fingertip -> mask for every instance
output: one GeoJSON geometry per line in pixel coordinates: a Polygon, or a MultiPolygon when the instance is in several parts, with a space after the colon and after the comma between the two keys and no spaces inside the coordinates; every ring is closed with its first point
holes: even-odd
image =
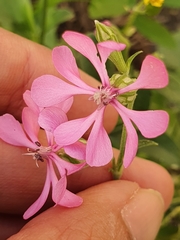
{"type": "Polygon", "coordinates": [[[165,168],[158,164],[154,162],[137,157],[136,157],[132,163],[128,168],[124,170],[122,178],[123,179],[137,182],[140,186],[140,187],[148,189],[148,188],[153,189],[157,191],[161,194],[163,198],[165,203],[164,207],[166,211],[170,204],[171,203],[174,192],[174,185],[173,180],[171,176],[165,168]]]}
{"type": "Polygon", "coordinates": [[[106,240],[113,239],[121,239],[125,240],[134,239],[153,239],[157,233],[161,222],[164,210],[164,204],[160,194],[152,190],[145,190],[140,188],[137,183],[121,180],[111,181],[97,185],[79,193],[78,195],[84,199],[84,203],[79,207],[70,209],[57,206],[46,211],[30,221],[21,231],[8,240],[24,239],[28,240],[35,239],[48,239],[53,236],[53,240],[60,239],[102,239],[106,240]]]}
{"type": "Polygon", "coordinates": [[[143,239],[150,240],[155,239],[160,227],[164,212],[164,202],[162,197],[160,193],[151,189],[138,189],[138,191],[132,196],[131,197],[127,203],[126,203],[121,212],[123,219],[130,233],[131,233],[132,239],[145,240],[143,239]]]}
{"type": "Polygon", "coordinates": [[[79,193],[78,195],[82,197],[84,201],[80,207],[70,209],[57,206],[49,209],[30,221],[19,233],[13,236],[8,240],[24,239],[28,240],[35,239],[48,239],[53,236],[53,240],[60,239],[102,239],[106,240],[113,239],[118,239],[129,240],[129,232],[122,219],[120,212],[123,206],[139,187],[136,183],[132,183],[125,181],[112,181],[97,185],[79,193]]]}

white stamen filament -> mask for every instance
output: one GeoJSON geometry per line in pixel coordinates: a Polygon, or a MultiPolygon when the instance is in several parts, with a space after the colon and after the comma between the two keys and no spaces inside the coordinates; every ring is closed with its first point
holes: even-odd
{"type": "Polygon", "coordinates": [[[40,143],[36,144],[38,143],[35,144],[39,147],[35,149],[33,149],[27,148],[27,153],[22,154],[25,155],[31,155],[36,162],[36,166],[39,167],[38,162],[38,161],[42,161],[43,162],[47,157],[51,151],[52,150],[51,146],[46,147],[42,146],[41,145],[40,143]]]}
{"type": "Polygon", "coordinates": [[[100,86],[99,88],[99,92],[98,90],[94,95],[89,98],[89,100],[93,100],[100,108],[103,106],[104,106],[108,105],[111,101],[111,100],[117,96],[117,91],[116,93],[112,87],[106,87],[100,86]]]}

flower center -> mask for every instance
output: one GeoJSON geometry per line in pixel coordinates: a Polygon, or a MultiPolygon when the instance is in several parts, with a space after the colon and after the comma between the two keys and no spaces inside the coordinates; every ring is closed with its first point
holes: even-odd
{"type": "Polygon", "coordinates": [[[117,90],[115,90],[115,89],[111,87],[107,87],[99,86],[98,88],[99,90],[95,93],[94,94],[94,95],[89,98],[89,100],[93,100],[100,108],[109,104],[113,98],[114,99],[117,95],[117,90]]]}
{"type": "Polygon", "coordinates": [[[51,150],[51,146],[47,147],[42,146],[39,142],[35,142],[35,144],[38,146],[36,147],[38,148],[34,149],[27,148],[27,153],[22,154],[25,155],[31,155],[36,162],[37,167],[39,167],[38,162],[39,161],[44,162],[44,158],[45,160],[49,154],[50,153],[52,149],[51,150]]]}

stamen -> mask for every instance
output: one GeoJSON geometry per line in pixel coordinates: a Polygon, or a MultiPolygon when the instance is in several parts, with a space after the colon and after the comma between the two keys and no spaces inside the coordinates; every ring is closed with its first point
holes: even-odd
{"type": "Polygon", "coordinates": [[[39,153],[35,153],[33,157],[33,159],[37,160],[38,161],[44,162],[43,158],[42,157],[39,153]]]}
{"type": "Polygon", "coordinates": [[[36,166],[39,167],[38,162],[39,161],[44,162],[44,159],[46,159],[51,151],[52,150],[51,146],[46,147],[42,146],[39,142],[35,142],[35,144],[39,147],[36,149],[27,148],[27,153],[22,154],[25,155],[31,155],[36,162],[36,166]]]}
{"type": "Polygon", "coordinates": [[[113,89],[115,88],[110,87],[98,86],[99,91],[95,92],[94,95],[89,98],[89,100],[93,100],[99,107],[100,108],[109,104],[113,98],[115,98],[118,94],[117,95],[117,90],[113,89]]]}
{"type": "Polygon", "coordinates": [[[41,146],[40,142],[36,141],[35,143],[39,148],[41,146]]]}

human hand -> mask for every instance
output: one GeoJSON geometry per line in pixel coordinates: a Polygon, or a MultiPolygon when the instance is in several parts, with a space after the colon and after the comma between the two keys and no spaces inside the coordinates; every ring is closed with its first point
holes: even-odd
{"type": "MultiPolygon", "coordinates": [[[[170,177],[164,169],[154,163],[136,158],[130,167],[124,171],[122,180],[118,181],[111,181],[111,174],[107,171],[111,166],[107,166],[100,168],[86,168],[68,178],[70,190],[79,194],[85,200],[81,207],[70,209],[63,208],[58,206],[51,208],[30,221],[20,233],[9,239],[95,239],[131,239],[132,235],[138,239],[153,239],[158,231],[163,213],[168,206],[171,200],[173,192],[173,185],[170,177]],[[150,188],[162,193],[163,202],[158,194],[143,188],[150,188]],[[123,216],[132,216],[132,221],[124,220],[123,216]],[[130,227],[127,222],[132,225],[130,227]]],[[[1,97],[0,110],[1,114],[8,112],[12,114],[19,119],[21,111],[24,105],[22,97],[23,92],[30,87],[33,80],[39,76],[47,73],[55,75],[59,75],[54,68],[51,61],[51,51],[45,48],[6,31],[2,29],[0,31],[1,46],[0,53],[0,85],[1,97]]],[[[21,216],[27,208],[38,196],[43,186],[45,175],[45,168],[43,163],[38,170],[34,162],[21,155],[24,149],[12,146],[0,141],[1,154],[0,185],[1,198],[0,205],[0,212],[2,212],[0,223],[2,227],[1,235],[3,240],[4,239],[17,231],[25,222],[21,220],[21,216]]],[[[76,98],[73,106],[69,114],[70,119],[88,115],[93,109],[93,104],[89,101],[82,106],[82,102],[86,99],[82,96],[76,98]]],[[[108,131],[112,130],[116,122],[117,114],[110,108],[106,111],[105,126],[108,131]]],[[[95,81],[84,73],[81,73],[84,80],[95,86],[98,84],[95,81]]],[[[52,205],[49,199],[45,208],[52,205]]]]}
{"type": "MultiPolygon", "coordinates": [[[[84,169],[77,173],[69,177],[69,189],[75,192],[83,190],[77,194],[83,198],[83,205],[77,208],[69,209],[58,206],[50,208],[27,223],[20,232],[8,239],[14,240],[25,239],[31,240],[36,239],[83,239],[104,239],[102,240],[117,239],[128,240],[132,239],[153,240],[158,232],[165,209],[168,207],[172,197],[173,191],[172,181],[166,171],[158,165],[152,162],[136,158],[127,170],[125,170],[123,175],[122,180],[110,181],[111,177],[108,171],[108,166],[101,168],[94,168],[84,169]]],[[[37,192],[35,192],[26,185],[28,189],[26,199],[20,199],[19,203],[16,196],[13,208],[19,204],[19,208],[15,211],[20,214],[30,202],[37,198],[37,192]]],[[[37,189],[40,185],[40,179],[31,179],[31,184],[35,185],[37,189]]],[[[12,200],[8,200],[8,204],[12,204],[12,200]]]]}

